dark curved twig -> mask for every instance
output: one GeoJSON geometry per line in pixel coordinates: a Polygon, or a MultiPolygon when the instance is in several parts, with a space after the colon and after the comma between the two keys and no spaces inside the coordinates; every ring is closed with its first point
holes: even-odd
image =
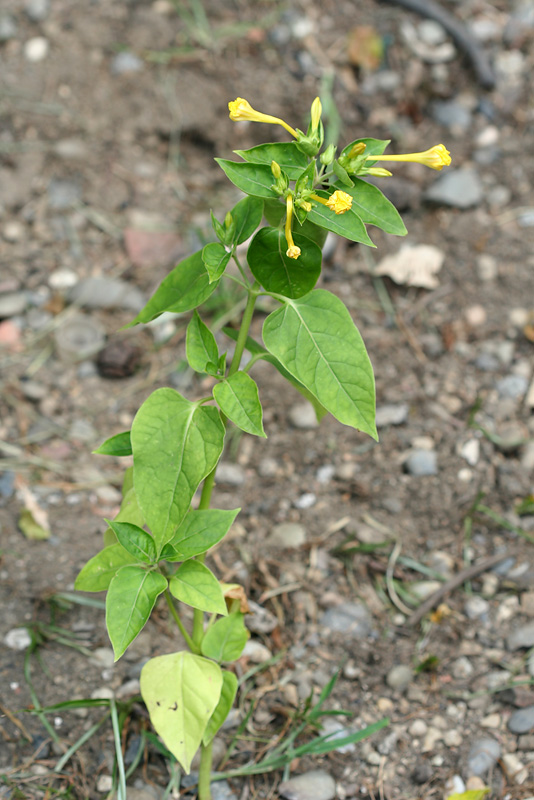
{"type": "Polygon", "coordinates": [[[379,1],[397,5],[414,12],[421,16],[431,19],[439,23],[447,32],[463,52],[467,55],[471,62],[478,82],[486,89],[493,89],[496,84],[495,75],[487,56],[474,38],[468,31],[464,24],[443,8],[434,0],[379,0],[379,1]]]}

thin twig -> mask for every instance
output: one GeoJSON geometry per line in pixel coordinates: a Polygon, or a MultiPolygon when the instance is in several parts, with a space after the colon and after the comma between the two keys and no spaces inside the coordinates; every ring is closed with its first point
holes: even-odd
{"type": "Polygon", "coordinates": [[[406,622],[406,625],[413,626],[419,623],[424,616],[443,600],[446,596],[463,583],[490,569],[505,560],[508,556],[505,554],[500,553],[470,566],[462,570],[445,583],[422,603],[415,612],[413,612],[406,622]]]}
{"type": "Polygon", "coordinates": [[[394,605],[404,614],[408,616],[412,613],[412,609],[409,608],[402,602],[397,593],[393,581],[394,571],[397,560],[400,555],[402,547],[399,541],[397,541],[390,555],[386,572],[386,584],[390,598],[394,605]]]}

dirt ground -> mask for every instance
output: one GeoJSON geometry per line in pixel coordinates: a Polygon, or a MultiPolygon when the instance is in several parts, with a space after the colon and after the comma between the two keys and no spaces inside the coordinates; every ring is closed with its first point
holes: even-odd
{"type": "MultiPolygon", "coordinates": [[[[230,123],[226,103],[241,95],[255,107],[304,128],[310,103],[318,93],[339,111],[340,143],[364,136],[391,139],[394,152],[418,151],[444,141],[468,184],[450,199],[432,194],[442,176],[416,165],[397,165],[385,190],[402,210],[410,245],[432,245],[444,261],[432,289],[405,286],[373,274],[376,265],[406,242],[372,230],[376,251],[330,239],[322,284],[343,297],[364,337],[376,374],[380,443],[327,419],[314,428],[301,398],[264,364],[256,370],[268,439],[230,437],[213,505],[243,510],[227,544],[214,553],[211,565],[223,579],[240,581],[273,621],[238,665],[240,675],[271,655],[282,654],[247,682],[235,719],[257,704],[228,766],[255,759],[312,691],[318,692],[343,664],[329,707],[352,712],[342,723],[351,731],[388,716],[390,725],[354,748],[292,763],[291,775],[321,769],[335,778],[337,798],[426,799],[488,784],[491,799],[523,800],[534,795],[534,629],[534,515],[517,511],[533,492],[534,456],[534,202],[534,6],[531,1],[442,0],[494,64],[495,88],[482,88],[466,56],[422,16],[390,4],[376,2],[205,0],[206,21],[191,16],[198,3],[139,0],[25,2],[2,0],[0,15],[0,798],[103,798],[113,763],[113,733],[108,719],[58,774],[53,771],[62,753],[103,716],[101,707],[48,714],[53,736],[27,708],[94,696],[130,699],[144,659],[181,646],[162,606],[122,660],[112,666],[102,609],[57,597],[71,592],[78,569],[101,547],[102,517],[116,514],[124,462],[91,455],[94,446],[127,426],[151,389],[167,384],[194,398],[203,388],[183,367],[186,317],[118,333],[175,262],[210,240],[209,208],[220,218],[240,197],[212,159],[264,141],[285,140],[283,129],[230,123]],[[462,570],[500,552],[507,561],[451,588],[424,623],[410,624],[411,608],[462,570]],[[94,354],[73,363],[66,354],[69,321],[79,314],[91,334],[114,346],[105,359],[94,354]],[[90,303],[72,293],[91,277],[124,282],[114,304],[105,291],[90,303]],[[48,519],[50,537],[37,541],[24,534],[23,510],[48,519]],[[365,60],[363,46],[375,37],[384,45],[383,58],[365,60]],[[24,626],[39,647],[28,649],[13,631],[24,626]],[[489,756],[483,769],[475,764],[478,751],[489,756]]],[[[151,744],[128,782],[132,798],[161,798],[170,778],[166,762],[151,744]]],[[[277,797],[281,773],[230,781],[227,797],[277,797]]],[[[228,291],[215,295],[203,314],[217,324],[235,318],[241,297],[228,291]]],[[[122,732],[127,755],[148,723],[137,701],[122,732]]]]}

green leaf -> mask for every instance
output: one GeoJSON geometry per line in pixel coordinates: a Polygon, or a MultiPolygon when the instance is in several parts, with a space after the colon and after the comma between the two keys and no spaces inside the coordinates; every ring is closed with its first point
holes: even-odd
{"type": "MultiPolygon", "coordinates": [[[[382,229],[387,233],[401,236],[406,235],[407,230],[396,208],[383,194],[379,188],[361,179],[354,177],[354,188],[343,187],[343,190],[353,197],[352,209],[362,220],[366,224],[372,224],[382,229]]],[[[336,184],[335,188],[342,188],[336,184]]]]}
{"type": "Polygon", "coordinates": [[[231,255],[221,243],[209,243],[202,249],[202,258],[204,265],[209,277],[209,284],[219,280],[223,274],[230,259],[231,255]]]}
{"type": "MultiPolygon", "coordinates": [[[[351,241],[362,243],[375,248],[375,246],[368,235],[364,224],[358,215],[351,209],[342,214],[337,214],[328,207],[321,204],[312,207],[308,215],[307,221],[311,222],[330,231],[340,235],[351,241]]],[[[318,195],[326,199],[329,197],[329,193],[322,191],[317,191],[318,195]]]]}
{"type": "Polygon", "coordinates": [[[167,587],[167,579],[159,573],[147,570],[137,565],[129,565],[121,568],[113,578],[110,584],[106,598],[106,625],[115,655],[115,661],[119,659],[127,648],[140,632],[148,619],[158,597],[167,587]]]}
{"type": "Polygon", "coordinates": [[[227,232],[225,226],[220,223],[214,215],[212,210],[210,212],[212,226],[217,237],[222,244],[226,244],[227,232]]]}
{"type": "Polygon", "coordinates": [[[347,155],[355,144],[362,142],[367,146],[363,155],[382,155],[385,150],[390,143],[391,140],[381,140],[368,137],[356,139],[343,148],[341,155],[347,155]]]}
{"type": "Polygon", "coordinates": [[[169,561],[183,561],[194,556],[204,553],[224,538],[234,521],[240,509],[229,510],[211,509],[195,510],[189,512],[179,527],[171,541],[166,545],[161,554],[162,558],[169,561]]]}
{"type": "Polygon", "coordinates": [[[483,800],[483,798],[491,792],[490,787],[485,787],[481,789],[470,790],[460,793],[455,793],[447,797],[447,800],[483,800]]]}
{"type": "Polygon", "coordinates": [[[350,187],[354,186],[353,181],[341,164],[340,165],[336,159],[332,164],[332,168],[334,173],[339,179],[341,183],[344,187],[350,187]]]}
{"type": "Polygon", "coordinates": [[[248,433],[265,438],[262,422],[262,409],[256,383],[247,373],[240,371],[232,375],[222,382],[215,385],[213,389],[213,395],[222,412],[238,427],[248,433]]]}
{"type": "Polygon", "coordinates": [[[95,454],[99,454],[119,457],[131,455],[132,453],[130,437],[130,431],[126,431],[115,435],[105,440],[97,449],[92,452],[95,454]]]}
{"type": "Polygon", "coordinates": [[[201,643],[202,654],[218,662],[233,662],[239,658],[249,637],[249,633],[244,624],[244,614],[235,612],[217,621],[206,631],[201,643]]]}
{"type": "MultiPolygon", "coordinates": [[[[139,507],[135,490],[133,487],[124,494],[120,509],[114,520],[116,522],[128,522],[140,527],[144,526],[146,522],[144,516],[139,507]]],[[[104,544],[107,546],[117,543],[117,537],[110,526],[104,533],[104,544]]],[[[125,475],[125,484],[129,484],[133,477],[133,467],[131,467],[128,482],[125,475]]]]}
{"type": "Polygon", "coordinates": [[[256,197],[271,198],[275,198],[279,196],[271,187],[275,181],[271,171],[270,166],[265,166],[258,164],[237,162],[216,158],[215,160],[223,170],[230,181],[240,189],[246,193],[256,197]]]}
{"type": "Polygon", "coordinates": [[[210,570],[204,565],[198,561],[191,559],[184,562],[170,580],[169,585],[170,592],[180,601],[194,608],[210,613],[217,613],[225,616],[227,612],[226,604],[220,583],[210,570]]]}
{"type": "Polygon", "coordinates": [[[217,280],[211,283],[202,258],[202,251],[199,251],[179,263],[162,282],[152,297],[134,320],[124,327],[128,328],[140,323],[148,323],[166,311],[177,312],[183,312],[188,311],[202,304],[213,292],[218,284],[217,280]]]}
{"type": "Polygon", "coordinates": [[[219,701],[223,680],[220,667],[211,661],[186,651],[156,657],[147,662],[141,671],[140,682],[141,693],[150,715],[151,722],[166,746],[179,762],[186,773],[189,773],[192,759],[201,743],[207,724],[219,701]]]}
{"type": "MultiPolygon", "coordinates": [[[[328,412],[319,402],[315,396],[301,383],[283,367],[279,360],[276,358],[260,344],[250,337],[247,337],[246,344],[246,349],[253,354],[261,354],[263,359],[274,366],[277,371],[313,405],[317,419],[319,422],[328,412]]],[[[232,340],[237,341],[238,331],[231,328],[225,328],[223,330],[232,340]]]]}
{"type": "Polygon", "coordinates": [[[210,329],[203,323],[197,311],[195,311],[187,328],[186,341],[186,352],[187,360],[191,368],[197,372],[203,373],[210,362],[217,364],[219,357],[217,344],[214,336],[210,329]]]}
{"type": "Polygon", "coordinates": [[[120,569],[126,565],[134,564],[136,559],[118,543],[105,548],[87,562],[78,575],[75,581],[74,588],[80,591],[96,592],[107,590],[112,580],[120,569]]]}
{"type": "Polygon", "coordinates": [[[308,159],[292,142],[287,143],[267,143],[256,146],[246,150],[235,150],[234,152],[248,162],[251,163],[267,165],[270,171],[270,165],[273,160],[277,162],[281,168],[287,175],[290,180],[296,180],[308,164],[308,159]]]}
{"type": "Polygon", "coordinates": [[[219,701],[209,721],[203,736],[203,741],[204,747],[210,743],[225,721],[234,702],[238,686],[236,674],[222,669],[222,676],[223,682],[219,701]]]}
{"type": "Polygon", "coordinates": [[[294,232],[294,243],[301,248],[301,255],[296,259],[289,258],[286,254],[288,244],[284,233],[281,229],[272,227],[264,227],[255,235],[248,249],[247,258],[251,270],[254,276],[268,292],[274,292],[292,298],[300,297],[313,289],[319,277],[321,271],[322,253],[319,246],[306,237],[294,232]]]}
{"type": "Polygon", "coordinates": [[[139,504],[159,548],[173,537],[176,528],[187,513],[193,496],[200,483],[216,465],[222,453],[225,429],[217,409],[192,403],[171,388],[161,388],[152,393],[139,410],[132,424],[132,442],[134,462],[134,483],[139,504]]]}
{"type": "Polygon", "coordinates": [[[286,301],[285,305],[270,314],[264,322],[263,337],[266,347],[298,381],[304,385],[334,417],[344,424],[360,429],[377,439],[375,420],[375,392],[373,372],[363,341],[344,304],[334,295],[322,289],[318,289],[299,299],[286,301]]]}
{"type": "Polygon", "coordinates": [[[106,520],[116,536],[118,541],[137,561],[141,561],[145,563],[152,564],[156,561],[157,555],[155,543],[151,535],[136,525],[128,522],[123,522],[106,520]]]}
{"type": "Polygon", "coordinates": [[[133,490],[133,466],[129,466],[125,471],[123,476],[123,480],[121,489],[123,497],[123,499],[132,488],[133,490]]]}
{"type": "Polygon", "coordinates": [[[251,196],[247,196],[238,202],[231,211],[235,224],[235,232],[234,241],[237,246],[247,240],[261,223],[263,215],[263,201],[257,197],[251,196]]]}

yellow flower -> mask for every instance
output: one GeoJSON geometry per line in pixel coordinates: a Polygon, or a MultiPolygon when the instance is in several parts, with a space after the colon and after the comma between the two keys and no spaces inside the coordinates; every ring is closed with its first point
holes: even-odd
{"type": "Polygon", "coordinates": [[[451,163],[450,153],[443,144],[438,144],[424,152],[396,155],[384,155],[380,156],[372,155],[367,156],[367,159],[374,160],[380,160],[406,162],[413,162],[420,163],[431,168],[439,171],[445,166],[449,166],[451,163]]]}
{"type": "Polygon", "coordinates": [[[287,241],[288,247],[286,254],[289,258],[298,259],[301,253],[301,249],[295,245],[292,235],[291,227],[293,211],[293,199],[291,195],[288,195],[286,199],[286,211],[287,213],[285,225],[285,236],[287,241]]]}
{"type": "Polygon", "coordinates": [[[322,107],[321,102],[319,97],[316,97],[313,102],[311,108],[311,128],[312,132],[317,131],[322,111],[322,107]]]}
{"type": "Polygon", "coordinates": [[[344,213],[351,208],[353,200],[352,196],[345,192],[337,189],[329,198],[326,202],[327,206],[338,215],[344,213]]]}
{"type": "Polygon", "coordinates": [[[389,170],[382,168],[378,167],[374,168],[372,167],[368,169],[366,173],[377,177],[388,177],[393,175],[389,170]]]}
{"type": "Polygon", "coordinates": [[[237,99],[228,103],[230,113],[229,116],[232,121],[255,121],[282,125],[294,138],[298,138],[297,132],[283,120],[270,115],[264,114],[253,109],[246,99],[238,97],[237,99]]]}

